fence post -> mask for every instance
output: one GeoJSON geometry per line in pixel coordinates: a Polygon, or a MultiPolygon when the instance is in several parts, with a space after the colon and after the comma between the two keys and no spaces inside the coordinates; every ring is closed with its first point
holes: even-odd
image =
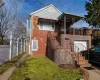
{"type": "Polygon", "coordinates": [[[9,60],[11,60],[12,48],[12,34],[11,32],[10,39],[10,45],[9,56],[9,60]]]}
{"type": "Polygon", "coordinates": [[[30,42],[28,46],[29,50],[29,55],[31,55],[30,48],[30,42]]]}
{"type": "Polygon", "coordinates": [[[26,45],[25,47],[26,43],[26,40],[24,38],[24,52],[26,51],[25,48],[26,50],[26,45]]]}
{"type": "Polygon", "coordinates": [[[20,52],[23,52],[23,40],[21,38],[21,43],[22,51],[20,52]]]}
{"type": "Polygon", "coordinates": [[[18,55],[19,51],[18,53],[19,49],[18,51],[19,42],[19,38],[17,38],[17,53],[16,53],[18,57],[18,55]]]}
{"type": "Polygon", "coordinates": [[[20,55],[22,52],[22,40],[21,38],[20,47],[21,45],[20,50],[20,55]]]}

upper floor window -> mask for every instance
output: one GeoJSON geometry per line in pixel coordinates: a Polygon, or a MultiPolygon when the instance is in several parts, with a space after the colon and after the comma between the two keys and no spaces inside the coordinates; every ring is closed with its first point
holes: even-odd
{"type": "Polygon", "coordinates": [[[39,29],[42,30],[54,31],[55,29],[55,22],[49,21],[40,21],[40,24],[39,29]]]}

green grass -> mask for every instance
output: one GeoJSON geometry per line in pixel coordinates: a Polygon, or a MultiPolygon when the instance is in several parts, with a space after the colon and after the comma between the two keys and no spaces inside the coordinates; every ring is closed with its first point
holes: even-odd
{"type": "Polygon", "coordinates": [[[80,74],[81,72],[79,70],[75,69],[64,69],[60,68],[57,66],[51,61],[47,58],[45,57],[30,57],[17,69],[16,69],[12,76],[11,76],[9,80],[74,80],[82,78],[82,74],[80,74]]]}
{"type": "Polygon", "coordinates": [[[0,74],[1,74],[9,68],[16,62],[17,62],[17,61],[22,55],[21,53],[20,55],[15,57],[10,61],[9,61],[4,64],[0,66],[0,74]]]}

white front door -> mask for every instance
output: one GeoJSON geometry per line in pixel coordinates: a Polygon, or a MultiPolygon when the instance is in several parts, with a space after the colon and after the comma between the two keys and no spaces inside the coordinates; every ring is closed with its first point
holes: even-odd
{"type": "Polygon", "coordinates": [[[74,51],[76,52],[80,51],[87,50],[87,41],[74,41],[74,51]],[[79,49],[79,50],[78,51],[78,49],[79,49]]]}

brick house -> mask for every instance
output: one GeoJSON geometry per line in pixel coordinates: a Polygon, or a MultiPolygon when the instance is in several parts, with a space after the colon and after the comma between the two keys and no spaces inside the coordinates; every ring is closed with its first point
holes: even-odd
{"type": "Polygon", "coordinates": [[[51,59],[53,60],[54,53],[55,51],[53,50],[59,50],[61,49],[66,50],[70,52],[77,52],[77,49],[80,53],[80,51],[85,50],[91,47],[91,36],[89,36],[86,34],[84,34],[85,32],[81,30],[76,30],[70,26],[84,17],[81,16],[72,14],[64,12],[65,13],[60,12],[53,4],[51,4],[47,6],[30,14],[31,31],[31,35],[30,40],[31,51],[32,55],[41,56],[47,56],[51,59]],[[76,46],[78,47],[75,47],[76,46]]]}

